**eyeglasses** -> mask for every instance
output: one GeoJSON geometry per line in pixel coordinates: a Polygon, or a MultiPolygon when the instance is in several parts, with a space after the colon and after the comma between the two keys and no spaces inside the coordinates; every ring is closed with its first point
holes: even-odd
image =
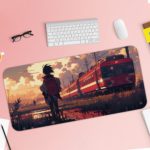
{"type": "Polygon", "coordinates": [[[22,34],[13,36],[12,38],[11,36],[12,42],[17,42],[21,40],[21,37],[28,38],[34,35],[34,33],[33,35],[31,30],[29,31],[27,31],[22,34]]]}

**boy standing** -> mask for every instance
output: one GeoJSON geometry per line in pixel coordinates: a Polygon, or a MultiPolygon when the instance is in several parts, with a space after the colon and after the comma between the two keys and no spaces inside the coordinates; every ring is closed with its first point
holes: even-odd
{"type": "Polygon", "coordinates": [[[59,79],[54,77],[53,72],[53,70],[51,66],[46,64],[43,68],[43,73],[45,76],[43,78],[43,83],[40,88],[47,104],[48,104],[51,110],[52,116],[54,120],[60,120],[60,115],[58,103],[58,99],[61,99],[60,94],[59,94],[61,90],[60,81],[59,79]]]}

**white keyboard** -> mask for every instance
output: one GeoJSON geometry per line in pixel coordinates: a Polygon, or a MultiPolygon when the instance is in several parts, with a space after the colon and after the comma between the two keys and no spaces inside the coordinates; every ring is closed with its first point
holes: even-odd
{"type": "Polygon", "coordinates": [[[52,22],[46,23],[47,38],[48,44],[49,47],[54,46],[59,46],[77,44],[83,44],[94,43],[99,42],[99,28],[98,19],[85,19],[81,20],[68,21],[58,22],[52,22]]]}

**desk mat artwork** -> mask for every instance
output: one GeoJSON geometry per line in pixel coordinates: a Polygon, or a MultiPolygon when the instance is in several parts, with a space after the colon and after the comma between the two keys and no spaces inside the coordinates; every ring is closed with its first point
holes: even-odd
{"type": "Polygon", "coordinates": [[[11,119],[13,128],[18,131],[59,124],[90,118],[98,117],[121,112],[143,108],[147,103],[146,97],[138,53],[136,48],[132,46],[128,46],[126,47],[116,48],[108,50],[100,51],[74,56],[67,57],[54,60],[49,60],[41,62],[9,68],[5,70],[3,76],[11,119]]]}

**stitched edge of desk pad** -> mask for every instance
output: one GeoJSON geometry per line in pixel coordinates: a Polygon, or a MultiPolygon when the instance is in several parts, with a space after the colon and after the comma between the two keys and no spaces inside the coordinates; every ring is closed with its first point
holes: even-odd
{"type": "Polygon", "coordinates": [[[103,51],[99,51],[81,55],[62,58],[54,60],[49,60],[38,63],[35,63],[6,69],[3,74],[6,93],[13,128],[19,131],[68,122],[101,116],[143,108],[147,103],[143,80],[140,63],[139,56],[136,48],[132,46],[126,46],[128,47],[117,48],[103,51]]]}

